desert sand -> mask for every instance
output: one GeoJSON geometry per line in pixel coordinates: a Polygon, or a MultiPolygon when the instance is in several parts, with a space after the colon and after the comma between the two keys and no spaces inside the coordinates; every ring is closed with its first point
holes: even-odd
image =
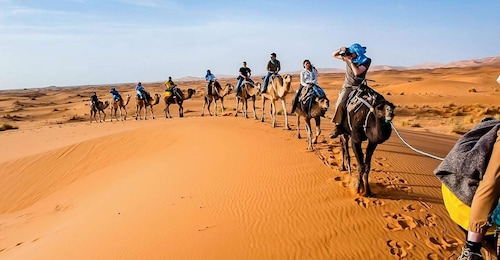
{"type": "MultiPolygon", "coordinates": [[[[296,116],[290,115],[291,130],[283,130],[283,113],[278,114],[278,128],[272,128],[267,114],[264,123],[252,118],[234,117],[236,100],[233,92],[225,98],[226,111],[223,116],[201,116],[205,83],[201,81],[176,82],[181,90],[196,89],[196,95],[184,102],[184,118],[178,118],[177,104],[170,107],[173,118],[165,119],[163,99],[154,108],[155,119],[135,120],[134,83],[113,85],[125,96],[131,94],[127,120],[110,122],[108,107],[106,123],[89,122],[89,102],[91,93],[96,90],[101,100],[111,101],[110,85],[9,90],[0,92],[0,124],[13,128],[0,133],[0,259],[399,259],[456,259],[464,242],[464,234],[450,219],[442,201],[440,182],[431,172],[441,161],[418,153],[406,147],[394,132],[389,140],[377,148],[373,157],[370,185],[376,196],[368,199],[353,192],[350,174],[339,169],[341,158],[339,140],[327,138],[333,127],[330,121],[337,94],[344,77],[342,73],[320,74],[319,82],[329,97],[332,108],[322,122],[322,133],[312,152],[307,150],[307,138],[297,139],[296,116]]],[[[395,126],[408,143],[418,149],[443,158],[459,137],[485,116],[500,116],[500,86],[496,82],[500,69],[498,65],[401,71],[391,70],[370,72],[371,86],[396,106],[395,126]]],[[[163,92],[162,83],[142,83],[153,94],[163,92]]],[[[298,76],[294,75],[291,87],[298,89],[298,76]]],[[[236,83],[236,79],[220,79],[221,84],[236,83]]],[[[258,97],[257,113],[260,120],[261,101],[258,97]]],[[[287,107],[291,105],[292,94],[287,97],[287,107]]]]}

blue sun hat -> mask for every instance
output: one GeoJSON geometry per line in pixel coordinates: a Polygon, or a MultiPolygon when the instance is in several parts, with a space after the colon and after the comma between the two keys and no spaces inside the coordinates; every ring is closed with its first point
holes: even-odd
{"type": "Polygon", "coordinates": [[[357,57],[353,59],[353,62],[357,64],[361,64],[365,62],[368,58],[363,54],[366,53],[366,47],[364,47],[357,43],[354,43],[348,48],[350,53],[356,53],[357,55],[357,57]]]}

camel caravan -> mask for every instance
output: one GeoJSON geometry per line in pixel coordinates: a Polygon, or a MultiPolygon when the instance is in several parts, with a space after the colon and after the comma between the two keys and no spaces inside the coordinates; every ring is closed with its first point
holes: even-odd
{"type": "MultiPolygon", "coordinates": [[[[256,100],[261,97],[261,114],[260,121],[265,123],[267,104],[272,128],[278,127],[277,115],[283,115],[284,119],[283,129],[292,130],[287,116],[295,114],[297,118],[297,138],[301,139],[301,126],[303,122],[307,140],[307,150],[312,152],[321,134],[321,118],[325,118],[330,106],[330,101],[317,81],[317,70],[311,64],[309,60],[304,60],[304,69],[300,74],[300,78],[297,91],[292,90],[292,75],[279,73],[280,65],[273,53],[268,64],[268,74],[262,78],[263,82],[255,82],[250,79],[250,70],[243,61],[236,86],[228,82],[223,87],[208,69],[205,78],[207,83],[205,92],[199,95],[203,98],[203,104],[200,116],[205,116],[205,108],[210,116],[225,115],[224,99],[233,93],[236,101],[234,117],[241,113],[244,118],[249,118],[248,111],[249,102],[251,101],[253,116],[254,120],[259,120],[256,109],[256,100]],[[287,109],[287,98],[293,91],[292,105],[290,110],[287,109]],[[277,102],[281,102],[281,110],[278,113],[277,102]],[[314,134],[311,123],[314,118],[315,128],[314,134]]],[[[371,190],[368,181],[372,157],[377,146],[388,140],[392,132],[392,120],[394,116],[395,106],[381,95],[367,85],[367,81],[363,74],[362,82],[355,85],[346,97],[342,96],[337,99],[335,115],[339,112],[343,115],[341,121],[331,121],[336,123],[334,131],[330,138],[339,137],[342,154],[342,162],[339,169],[352,175],[349,142],[357,162],[357,175],[355,179],[355,187],[358,194],[369,197],[374,195],[371,190]],[[362,143],[366,141],[367,145],[363,152],[362,143]],[[338,134],[337,129],[342,129],[338,134]]],[[[106,118],[105,108],[110,107],[110,122],[114,119],[122,121],[126,120],[127,112],[126,108],[131,98],[129,94],[124,100],[116,90],[112,87],[113,102],[97,100],[95,92],[91,99],[90,110],[90,122],[104,122],[106,118]],[[119,110],[120,116],[116,115],[119,110]]],[[[185,90],[179,89],[169,76],[163,96],[165,118],[172,118],[170,111],[170,105],[178,105],[178,117],[184,117],[184,101],[195,98],[196,90],[190,88],[185,90]]],[[[136,87],[136,119],[148,119],[148,109],[151,118],[155,120],[154,106],[159,104],[162,96],[158,94],[150,95],[139,82],[136,87]]],[[[340,49],[331,55],[337,58],[344,59],[346,50],[340,49]]],[[[355,76],[354,80],[360,79],[355,76]]]]}

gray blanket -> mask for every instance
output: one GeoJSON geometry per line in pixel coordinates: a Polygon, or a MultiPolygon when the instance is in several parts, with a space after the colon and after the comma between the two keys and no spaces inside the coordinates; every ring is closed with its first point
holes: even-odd
{"type": "Polygon", "coordinates": [[[500,128],[500,120],[488,120],[477,125],[459,139],[452,149],[438,167],[434,170],[434,174],[464,203],[470,206],[474,195],[477,189],[480,180],[482,179],[487,167],[495,141],[497,137],[497,133],[500,128]]]}

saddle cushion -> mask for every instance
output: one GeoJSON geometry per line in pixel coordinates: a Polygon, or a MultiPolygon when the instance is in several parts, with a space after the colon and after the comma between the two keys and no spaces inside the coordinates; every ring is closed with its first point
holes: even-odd
{"type": "Polygon", "coordinates": [[[299,100],[298,98],[300,109],[308,114],[309,114],[313,103],[318,98],[326,97],[326,95],[322,88],[316,85],[307,84],[309,85],[305,86],[304,86],[299,94],[299,100]]]}

